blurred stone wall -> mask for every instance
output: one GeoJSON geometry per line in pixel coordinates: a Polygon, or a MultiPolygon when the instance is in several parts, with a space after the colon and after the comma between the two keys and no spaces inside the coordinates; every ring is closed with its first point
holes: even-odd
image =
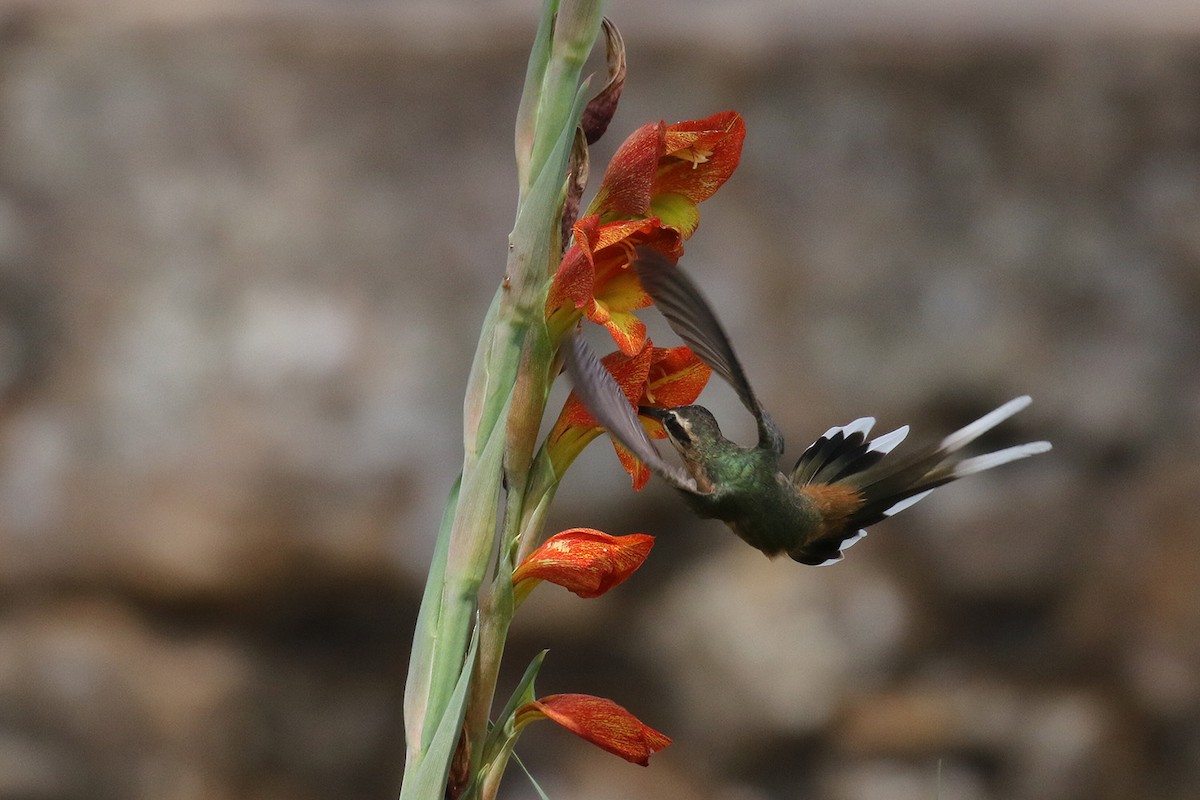
{"type": "MultiPolygon", "coordinates": [[[[931,439],[1022,392],[1037,401],[992,444],[1053,438],[1053,454],[953,486],[879,528],[835,569],[767,561],[714,524],[697,522],[659,485],[633,495],[608,446],[595,444],[572,473],[551,524],[658,535],[654,557],[621,591],[586,602],[548,586],[537,591],[514,628],[507,685],[541,647],[551,648],[538,688],[609,695],[677,740],[642,771],[554,730],[530,729],[519,751],[553,798],[1103,799],[1200,797],[1200,30],[1192,4],[1078,2],[1057,8],[874,4],[637,4],[613,6],[630,48],[630,82],[597,166],[636,125],[739,109],[750,129],[740,171],[706,207],[685,263],[719,305],[750,372],[796,452],[827,427],[867,413],[931,439]]],[[[10,2],[0,3],[0,798],[309,799],[394,797],[403,755],[400,701],[412,624],[441,504],[460,460],[459,405],[479,322],[499,276],[515,196],[510,134],[535,13],[531,0],[487,6],[369,2],[10,2]]],[[[713,386],[705,399],[743,440],[752,428],[727,388],[713,386]]],[[[536,796],[514,768],[505,797],[536,796]]]]}

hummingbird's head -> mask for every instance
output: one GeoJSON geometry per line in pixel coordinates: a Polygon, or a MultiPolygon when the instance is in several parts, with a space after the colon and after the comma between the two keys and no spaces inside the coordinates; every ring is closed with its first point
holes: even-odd
{"type": "Polygon", "coordinates": [[[644,406],[639,408],[639,413],[659,421],[663,426],[671,442],[677,450],[684,454],[698,450],[704,450],[704,446],[724,440],[715,417],[706,409],[700,406],[692,405],[665,409],[644,406]]]}

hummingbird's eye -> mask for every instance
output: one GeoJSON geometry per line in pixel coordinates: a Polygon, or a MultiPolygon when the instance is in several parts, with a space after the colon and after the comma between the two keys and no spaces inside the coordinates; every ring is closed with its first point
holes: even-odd
{"type": "Polygon", "coordinates": [[[682,443],[687,444],[692,440],[687,429],[680,421],[678,415],[671,413],[666,416],[663,422],[669,433],[674,439],[682,443]]]}

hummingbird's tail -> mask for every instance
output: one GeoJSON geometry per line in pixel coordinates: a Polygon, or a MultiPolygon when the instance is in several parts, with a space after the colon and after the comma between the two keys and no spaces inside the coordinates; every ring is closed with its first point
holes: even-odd
{"type": "Polygon", "coordinates": [[[1032,398],[1023,396],[1012,400],[932,445],[892,461],[883,460],[907,435],[909,428],[905,426],[868,442],[866,437],[874,423],[874,418],[862,418],[845,426],[832,428],[805,451],[792,471],[792,482],[798,489],[815,484],[836,485],[854,490],[861,502],[846,515],[844,547],[861,537],[854,533],[908,508],[929,494],[934,488],[962,477],[1052,449],[1047,441],[1032,442],[969,458],[960,458],[959,451],[971,442],[1028,406],[1032,398]]]}

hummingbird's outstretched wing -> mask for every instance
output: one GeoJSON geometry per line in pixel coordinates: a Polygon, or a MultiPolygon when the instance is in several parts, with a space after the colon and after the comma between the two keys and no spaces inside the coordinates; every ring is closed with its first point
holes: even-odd
{"type": "Polygon", "coordinates": [[[577,333],[570,333],[564,347],[565,365],[576,392],[587,409],[611,436],[651,469],[675,488],[695,494],[700,493],[695,479],[683,469],[664,461],[642,426],[635,411],[614,379],[592,350],[577,333]]]}
{"type": "Polygon", "coordinates": [[[680,268],[658,253],[647,248],[638,248],[634,266],[642,286],[666,319],[670,326],[689,346],[698,357],[732,386],[745,406],[756,418],[759,434],[759,446],[782,454],[784,447],[782,435],[759,402],[730,343],[729,339],[712,308],[694,284],[680,268]]]}

